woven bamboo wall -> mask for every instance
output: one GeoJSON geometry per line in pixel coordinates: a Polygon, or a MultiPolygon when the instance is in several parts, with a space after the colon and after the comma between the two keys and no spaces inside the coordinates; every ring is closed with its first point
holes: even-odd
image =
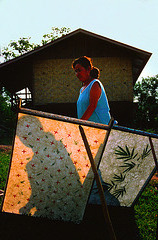
{"type": "MultiPolygon", "coordinates": [[[[73,59],[49,59],[47,60],[42,60],[34,63],[34,86],[33,84],[34,92],[34,101],[35,105],[39,105],[51,103],[76,103],[81,85],[74,72],[71,66],[73,59]]],[[[93,58],[93,65],[99,68],[101,72],[100,79],[104,86],[108,97],[109,101],[133,101],[133,91],[132,68],[130,60],[126,58],[112,57],[107,57],[105,58],[93,58]]]]}

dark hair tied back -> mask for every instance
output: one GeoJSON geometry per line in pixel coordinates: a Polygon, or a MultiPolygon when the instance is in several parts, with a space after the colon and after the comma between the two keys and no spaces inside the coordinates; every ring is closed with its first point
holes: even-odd
{"type": "Polygon", "coordinates": [[[100,75],[100,70],[98,69],[99,68],[93,67],[90,72],[90,76],[93,78],[99,79],[100,75]]]}
{"type": "Polygon", "coordinates": [[[89,69],[89,67],[91,71],[90,72],[90,76],[93,78],[99,78],[100,76],[100,70],[98,68],[94,67],[92,63],[92,59],[86,56],[83,56],[79,58],[74,60],[72,64],[73,70],[77,64],[79,64],[85,68],[85,69],[89,69]]]}

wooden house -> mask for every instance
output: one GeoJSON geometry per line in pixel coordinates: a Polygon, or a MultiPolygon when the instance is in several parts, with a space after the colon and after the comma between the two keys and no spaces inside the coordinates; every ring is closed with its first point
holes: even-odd
{"type": "Polygon", "coordinates": [[[72,61],[78,57],[85,55],[93,59],[93,65],[99,68],[101,72],[100,79],[104,86],[107,94],[111,110],[111,115],[121,124],[125,125],[133,119],[133,87],[139,76],[145,66],[151,55],[151,53],[136,48],[107,38],[82,29],[78,29],[56,40],[16,58],[1,64],[0,65],[0,85],[6,87],[6,89],[10,91],[13,97],[20,91],[23,89],[29,89],[31,97],[27,98],[27,91],[25,94],[27,102],[31,100],[30,108],[69,116],[76,117],[76,104],[81,84],[76,77],[72,68],[72,61]]]}

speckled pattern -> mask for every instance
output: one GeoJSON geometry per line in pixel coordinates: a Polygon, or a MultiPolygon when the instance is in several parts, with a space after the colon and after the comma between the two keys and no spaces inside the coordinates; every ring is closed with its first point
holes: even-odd
{"type": "MultiPolygon", "coordinates": [[[[62,220],[66,221],[79,222],[82,220],[92,184],[94,177],[82,138],[79,131],[79,126],[75,124],[19,113],[15,142],[13,152],[12,160],[6,192],[2,211],[20,214],[28,214],[33,216],[46,217],[56,220],[62,220]]],[[[89,127],[83,127],[89,143],[96,165],[98,163],[103,147],[103,142],[107,131],[89,127]]]]}
{"type": "MultiPolygon", "coordinates": [[[[152,175],[155,167],[155,163],[153,157],[150,145],[149,139],[147,136],[143,136],[135,134],[116,130],[112,130],[106,147],[106,151],[104,153],[100,166],[102,177],[105,183],[109,187],[109,192],[119,200],[121,206],[131,206],[146,182],[148,178],[152,175]]],[[[158,155],[158,139],[152,139],[157,157],[158,155]]]]}

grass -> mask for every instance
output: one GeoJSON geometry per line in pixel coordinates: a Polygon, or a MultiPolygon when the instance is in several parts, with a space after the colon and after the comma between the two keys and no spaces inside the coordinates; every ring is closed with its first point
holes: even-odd
{"type": "Polygon", "coordinates": [[[5,185],[7,177],[9,165],[11,155],[11,151],[10,150],[8,151],[7,149],[7,151],[3,149],[4,150],[0,150],[0,189],[3,189],[4,190],[5,185]]]}
{"type": "MultiPolygon", "coordinates": [[[[135,206],[135,217],[137,225],[139,229],[140,235],[142,240],[155,240],[156,238],[156,234],[158,207],[158,182],[154,180],[152,180],[146,188],[139,199],[138,203],[135,206]]],[[[4,190],[7,177],[7,176],[9,165],[11,154],[11,150],[10,150],[3,148],[4,149],[0,149],[0,189],[4,190]]],[[[0,199],[0,205],[2,200],[3,199],[0,199]]]]}
{"type": "Polygon", "coordinates": [[[139,229],[140,235],[142,239],[143,240],[155,240],[156,238],[157,219],[158,217],[158,182],[154,180],[151,180],[149,184],[143,192],[138,202],[135,206],[135,217],[137,225],[139,229]]]}

